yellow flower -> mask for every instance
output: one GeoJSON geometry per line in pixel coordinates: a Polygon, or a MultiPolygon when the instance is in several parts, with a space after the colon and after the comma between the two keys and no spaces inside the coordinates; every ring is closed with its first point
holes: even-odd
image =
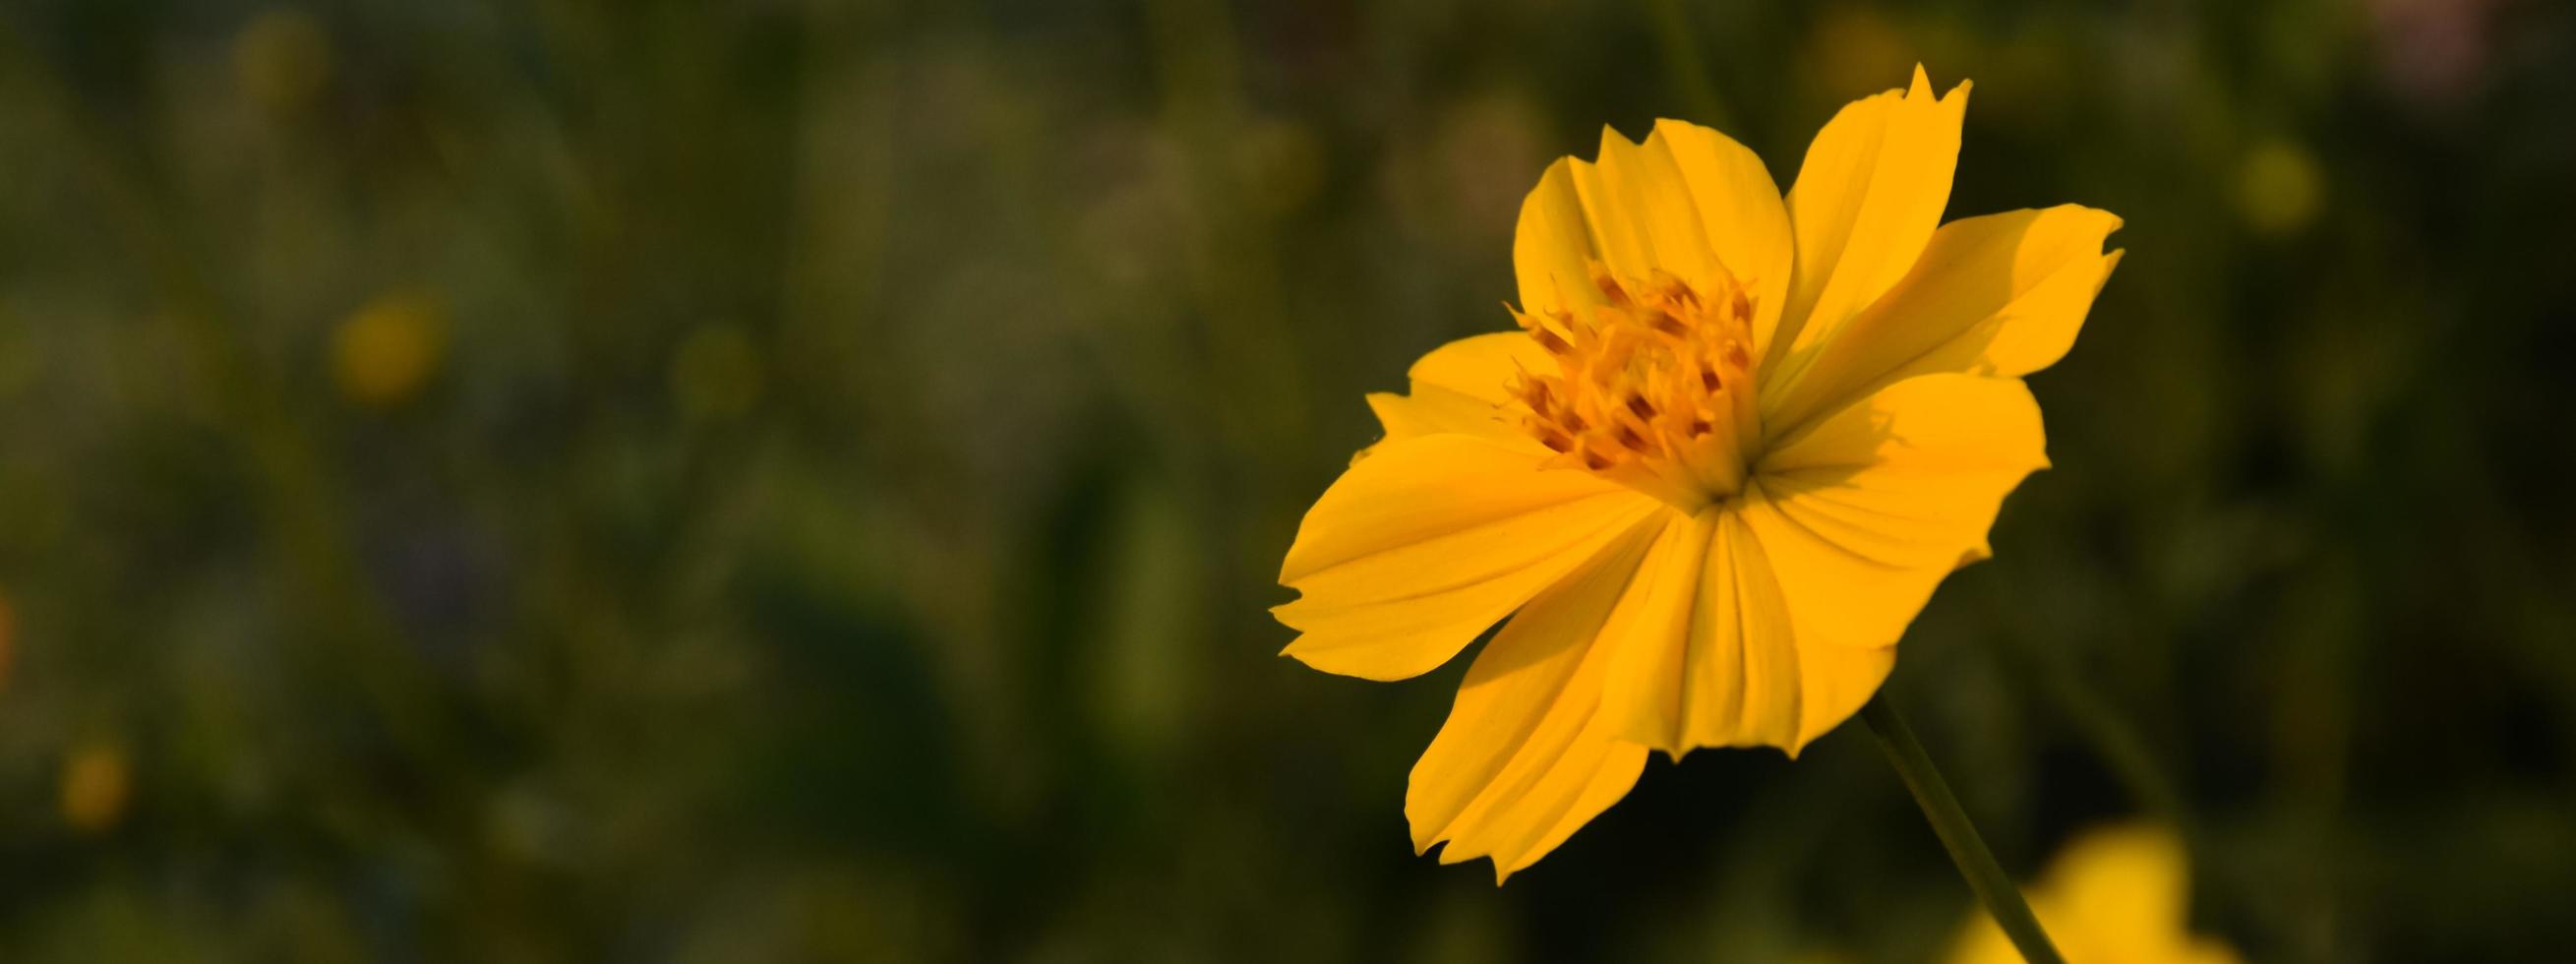
{"type": "MultiPolygon", "coordinates": [[[[2231,947],[2190,934],[2187,928],[2188,868],[2183,844],[2167,829],[2144,826],[2129,826],[2095,832],[2069,845],[2027,896],[2033,911],[2065,959],[2073,964],[2235,964],[2241,959],[2231,947]]],[[[2023,959],[1987,914],[1972,912],[1947,959],[1954,964],[2019,964],[2023,959]]]]}
{"type": "Polygon", "coordinates": [[[445,349],[444,314],[435,298],[422,293],[400,292],[380,297],[361,308],[336,329],[333,344],[333,374],[345,397],[371,407],[390,408],[410,399],[437,370],[445,349]]]}
{"type": "Polygon", "coordinates": [[[1919,67],[1910,87],[1851,103],[1820,132],[1785,200],[1757,156],[1715,130],[1665,120],[1639,145],[1606,130],[1597,163],[1560,159],[1523,204],[1515,246],[1522,331],[1475,336],[1437,349],[1411,367],[1412,393],[1369,397],[1387,432],[1309,510],[1280,575],[1302,597],[1273,611],[1301,634],[1285,652],[1323,671],[1390,681],[1440,666],[1496,622],[1511,617],[1470,668],[1448,722],[1412,773],[1406,809],[1418,850],[1444,840],[1443,862],[1491,856],[1500,878],[1535,861],[1629,791],[1651,749],[1769,745],[1794,753],[1856,711],[1890,671],[1897,639],[1947,572],[1987,555],[1986,534],[2003,496],[2045,461],[2039,411],[2020,379],[2064,354],[2119,253],[2100,250],[2119,218],[2074,205],[1939,222],[1951,186],[1968,84],[1937,100],[1919,67]]]}
{"type": "Polygon", "coordinates": [[[101,742],[81,746],[65,757],[60,778],[58,807],[65,822],[77,831],[94,834],[113,828],[125,815],[131,792],[130,770],[124,750],[114,744],[101,742]]]}
{"type": "Polygon", "coordinates": [[[2314,156],[2294,141],[2270,140],[2259,144],[2244,157],[2237,171],[2237,197],[2239,209],[2248,226],[2261,235],[2272,237],[2292,236],[2312,222],[2322,205],[2325,181],[2314,156]]]}

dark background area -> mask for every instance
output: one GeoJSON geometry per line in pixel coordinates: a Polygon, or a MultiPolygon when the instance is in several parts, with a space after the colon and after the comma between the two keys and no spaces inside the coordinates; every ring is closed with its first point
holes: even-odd
{"type": "Polygon", "coordinates": [[[2263,961],[2549,960],[2576,942],[2576,431],[2576,6],[2532,0],[1862,4],[1471,2],[231,2],[8,0],[0,16],[0,947],[6,960],[1923,960],[1970,914],[1970,896],[1864,733],[1845,727],[1803,756],[1712,750],[1653,766],[1629,798],[1511,884],[1410,853],[1401,809],[1406,773],[1442,719],[1465,661],[1402,686],[1328,677],[1278,657],[1275,572],[1302,510],[1376,430],[1361,400],[1441,341],[1506,327],[1514,211],[1547,162],[1668,115],[1719,126],[1761,153],[1785,188],[1812,133],[1842,104],[1928,68],[1938,86],[1974,79],[1951,217],[2074,201],[2123,214],[2128,253],[2067,360],[2034,378],[2057,462],[2006,503],[1991,561],[1954,575],[1907,637],[1891,685],[2006,864],[2027,875],[2084,828],[2141,817],[2180,825],[2193,847],[2195,925],[2263,961]]]}

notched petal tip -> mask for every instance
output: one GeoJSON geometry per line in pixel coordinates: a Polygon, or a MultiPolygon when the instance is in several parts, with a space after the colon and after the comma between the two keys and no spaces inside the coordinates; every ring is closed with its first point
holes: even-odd
{"type": "Polygon", "coordinates": [[[1704,126],[1684,119],[1667,117],[1659,117],[1653,123],[1648,136],[1649,140],[1670,136],[1669,132],[1675,130],[1706,130],[1711,129],[1704,126]]]}
{"type": "Polygon", "coordinates": [[[1785,741],[1759,744],[1741,749],[1754,749],[1767,748],[1779,751],[1791,762],[1795,762],[1802,756],[1804,749],[1825,734],[1836,728],[1830,725],[1810,732],[1802,710],[1799,714],[1801,718],[1790,729],[1788,737],[1785,741]]]}
{"type": "Polygon", "coordinates": [[[1600,154],[1596,155],[1596,160],[1616,150],[1632,149],[1642,145],[1643,139],[1631,140],[1611,125],[1605,123],[1602,127],[1599,149],[1600,154]]]}
{"type": "Polygon", "coordinates": [[[2111,211],[2077,203],[2062,203],[2037,210],[2037,215],[2041,217],[2069,216],[2090,221],[2091,225],[2080,233],[2094,238],[2097,245],[2126,226],[2125,218],[2111,211]]]}
{"type": "Polygon", "coordinates": [[[1589,162],[1571,155],[1564,155],[1551,162],[1543,172],[1537,187],[1533,189],[1534,194],[1548,189],[1558,183],[1558,178],[1571,178],[1578,170],[1590,166],[1589,162]]]}
{"type": "MultiPolygon", "coordinates": [[[[1933,90],[1926,67],[1918,61],[1905,95],[1909,99],[1920,96],[1932,96],[1933,90]]],[[[1964,98],[1972,88],[1972,80],[1963,78],[1946,93],[1934,99],[1946,106],[1953,97],[1964,98]]]]}

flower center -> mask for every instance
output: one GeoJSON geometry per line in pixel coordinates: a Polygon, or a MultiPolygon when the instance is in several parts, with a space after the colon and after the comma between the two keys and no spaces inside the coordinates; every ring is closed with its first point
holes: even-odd
{"type": "Polygon", "coordinates": [[[1721,269],[1705,291],[1661,270],[1644,279],[1618,279],[1596,261],[1590,274],[1606,301],[1585,311],[1553,310],[1541,316],[1515,310],[1516,321],[1557,361],[1555,374],[1524,371],[1510,388],[1527,407],[1523,428],[1559,455],[1545,465],[1588,470],[1690,511],[1739,491],[1761,435],[1755,400],[1750,328],[1752,305],[1744,287],[1721,269]]]}

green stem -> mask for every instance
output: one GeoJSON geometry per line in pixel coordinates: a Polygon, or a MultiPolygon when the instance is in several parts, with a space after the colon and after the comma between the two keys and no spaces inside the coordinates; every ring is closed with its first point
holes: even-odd
{"type": "Polygon", "coordinates": [[[2017,888],[1996,861],[1912,731],[1882,690],[1863,707],[1862,718],[1918,803],[1954,863],[1986,909],[2029,964],[2064,964],[2062,959],[2017,888]]]}

